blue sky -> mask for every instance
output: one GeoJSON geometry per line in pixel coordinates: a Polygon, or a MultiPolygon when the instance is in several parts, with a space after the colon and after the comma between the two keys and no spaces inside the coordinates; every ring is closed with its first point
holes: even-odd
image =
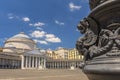
{"type": "Polygon", "coordinates": [[[75,47],[76,40],[78,39],[81,34],[77,31],[77,27],[76,27],[80,20],[89,14],[90,10],[89,9],[89,5],[87,0],[0,0],[0,46],[3,46],[4,41],[7,39],[20,32],[25,32],[25,34],[29,35],[32,39],[36,41],[39,48],[48,49],[48,48],[55,49],[58,47],[73,48],[75,47]]]}

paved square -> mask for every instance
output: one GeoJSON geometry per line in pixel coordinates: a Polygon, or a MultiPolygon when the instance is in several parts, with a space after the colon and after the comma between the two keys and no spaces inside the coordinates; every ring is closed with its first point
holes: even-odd
{"type": "Polygon", "coordinates": [[[10,70],[0,70],[0,80],[88,80],[86,76],[87,75],[84,75],[80,69],[73,70],[69,70],[63,69],[57,70],[51,69],[53,70],[48,69],[44,70],[18,70],[16,69],[12,70],[8,69],[10,70]]]}

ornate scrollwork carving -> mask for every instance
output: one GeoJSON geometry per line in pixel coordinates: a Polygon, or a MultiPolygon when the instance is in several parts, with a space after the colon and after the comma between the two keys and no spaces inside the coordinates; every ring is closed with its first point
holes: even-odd
{"type": "Polygon", "coordinates": [[[114,24],[110,24],[107,28],[109,29],[102,29],[99,35],[99,41],[98,46],[94,46],[96,45],[90,47],[89,50],[90,54],[89,52],[91,58],[97,57],[102,55],[105,54],[107,55],[105,56],[120,56],[120,24],[118,23],[112,23],[114,24]]]}
{"type": "Polygon", "coordinates": [[[95,44],[97,40],[98,30],[97,31],[98,28],[97,23],[91,18],[84,18],[81,22],[80,20],[80,24],[77,26],[81,33],[83,34],[84,32],[84,36],[78,39],[80,40],[77,41],[76,47],[78,50],[80,54],[81,52],[84,56],[85,61],[86,60],[90,59],[89,52],[90,45],[91,46],[95,44]],[[94,32],[93,30],[94,28],[94,32]]]}
{"type": "Polygon", "coordinates": [[[89,26],[89,24],[86,18],[82,19],[84,20],[81,20],[77,27],[78,29],[79,31],[80,29],[81,34],[84,34],[88,28],[89,26]]]}
{"type": "Polygon", "coordinates": [[[114,31],[114,36],[112,37],[114,41],[113,46],[111,50],[111,51],[106,54],[108,56],[120,56],[120,24],[115,25],[115,22],[114,25],[117,29],[112,30],[114,31]]]}
{"type": "MultiPolygon", "coordinates": [[[[86,25],[83,31],[85,31],[84,33],[85,35],[78,40],[76,46],[80,53],[81,52],[84,56],[86,61],[87,60],[92,59],[92,58],[100,56],[106,54],[106,56],[110,56],[113,55],[111,56],[117,55],[119,54],[120,56],[120,50],[119,50],[120,48],[120,24],[118,26],[118,23],[114,24],[110,24],[108,27],[108,29],[102,29],[98,35],[98,32],[94,30],[97,29],[98,31],[98,28],[93,28],[94,24],[93,26],[89,26],[91,25],[90,22],[87,22],[90,25],[86,27],[86,25]],[[118,47],[119,49],[115,48],[118,47]]],[[[78,29],[82,29],[80,27],[82,26],[83,28],[84,26],[85,25],[81,24],[81,26],[77,26],[80,28],[78,29]]],[[[86,21],[85,20],[84,24],[86,22],[86,21]]],[[[79,22],[81,23],[83,22],[81,22],[79,22]]]]}
{"type": "MultiPolygon", "coordinates": [[[[98,30],[97,31],[98,28],[97,23],[91,18],[85,18],[79,22],[81,23],[77,25],[79,26],[77,26],[81,33],[86,35],[84,35],[84,40],[83,45],[85,46],[89,46],[93,45],[96,41],[97,40],[98,30]]],[[[82,38],[82,40],[83,40],[83,39],[82,38]]]]}
{"type": "Polygon", "coordinates": [[[90,51],[90,56],[91,58],[99,56],[104,54],[111,50],[111,49],[113,45],[113,39],[111,37],[113,36],[113,32],[109,30],[105,29],[102,29],[99,36],[99,42],[98,46],[93,46],[89,49],[90,51]]]}
{"type": "Polygon", "coordinates": [[[120,50],[120,28],[119,28],[115,31],[114,35],[115,34],[116,39],[115,40],[116,44],[119,48],[120,50]]]}

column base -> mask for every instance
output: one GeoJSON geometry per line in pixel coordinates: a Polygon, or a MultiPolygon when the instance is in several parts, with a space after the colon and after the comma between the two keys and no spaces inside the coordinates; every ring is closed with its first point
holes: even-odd
{"type": "Polygon", "coordinates": [[[89,80],[120,80],[120,58],[118,57],[114,57],[116,58],[104,58],[106,59],[103,58],[95,59],[91,61],[87,62],[88,63],[84,66],[83,71],[87,76],[88,76],[89,80]]]}

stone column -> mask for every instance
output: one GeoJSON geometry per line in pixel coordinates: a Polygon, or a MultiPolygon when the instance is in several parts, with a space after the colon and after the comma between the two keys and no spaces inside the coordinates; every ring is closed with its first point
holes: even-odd
{"type": "Polygon", "coordinates": [[[37,68],[39,68],[39,56],[37,59],[37,68]]]}
{"type": "Polygon", "coordinates": [[[42,60],[40,56],[39,59],[39,69],[42,69],[42,65],[41,60],[42,60]]]}
{"type": "Polygon", "coordinates": [[[29,68],[29,56],[26,56],[26,68],[29,68]]]}
{"type": "Polygon", "coordinates": [[[40,57],[38,57],[38,70],[40,66],[40,57]]]}
{"type": "Polygon", "coordinates": [[[59,70],[61,67],[61,61],[58,61],[59,70]]]}
{"type": "Polygon", "coordinates": [[[36,68],[38,68],[38,57],[36,57],[36,68]]]}
{"type": "Polygon", "coordinates": [[[59,68],[62,68],[62,61],[60,61],[60,65],[61,67],[59,68]]]}
{"type": "Polygon", "coordinates": [[[26,58],[25,61],[25,68],[27,68],[28,61],[27,60],[27,56],[24,58],[26,58]]]}
{"type": "Polygon", "coordinates": [[[46,68],[46,59],[44,58],[43,57],[44,61],[44,68],[46,68]]]}
{"type": "Polygon", "coordinates": [[[34,68],[34,56],[32,56],[32,68],[34,68]]]}
{"type": "Polygon", "coordinates": [[[1,63],[1,57],[0,60],[0,69],[1,67],[2,63],[1,65],[2,61],[1,63]]]}
{"type": "Polygon", "coordinates": [[[58,68],[58,63],[56,61],[56,68],[58,68]]]}
{"type": "Polygon", "coordinates": [[[63,62],[61,60],[61,68],[63,68],[63,63],[62,65],[63,62]]]}
{"type": "Polygon", "coordinates": [[[55,63],[54,61],[52,64],[54,70],[55,65],[54,67],[55,63]]]}
{"type": "Polygon", "coordinates": [[[31,67],[31,56],[27,56],[29,57],[28,62],[29,60],[29,65],[28,65],[30,69],[31,67]]]}
{"type": "Polygon", "coordinates": [[[64,70],[64,61],[62,62],[63,66],[62,64],[63,67],[62,67],[64,70]]]}
{"type": "Polygon", "coordinates": [[[51,70],[51,62],[49,62],[50,68],[51,70]]]}
{"type": "Polygon", "coordinates": [[[35,68],[37,68],[37,57],[35,57],[35,68]]]}
{"type": "Polygon", "coordinates": [[[21,55],[21,69],[24,69],[24,55],[21,55]]]}
{"type": "MultiPolygon", "coordinates": [[[[24,68],[26,68],[26,56],[24,56],[24,68]]],[[[15,65],[15,60],[14,62],[13,60],[14,64],[12,65],[15,65]]]]}
{"type": "Polygon", "coordinates": [[[56,68],[56,61],[54,66],[55,66],[54,68],[56,69],[56,68]]]}
{"type": "Polygon", "coordinates": [[[53,64],[53,70],[55,67],[55,61],[53,64]]]}
{"type": "Polygon", "coordinates": [[[67,60],[67,62],[67,69],[68,67],[69,65],[67,60]]]}

